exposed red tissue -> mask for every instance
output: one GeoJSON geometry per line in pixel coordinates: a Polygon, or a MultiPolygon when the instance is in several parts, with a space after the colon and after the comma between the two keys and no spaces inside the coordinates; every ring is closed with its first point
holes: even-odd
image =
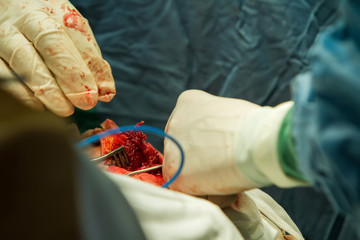
{"type": "MultiPolygon", "coordinates": [[[[111,159],[106,160],[105,164],[110,166],[106,170],[110,172],[122,174],[128,173],[132,171],[138,170],[162,164],[163,159],[163,155],[153,147],[150,143],[146,142],[147,137],[143,132],[139,131],[129,131],[122,133],[116,134],[105,137],[100,140],[101,146],[101,155],[106,154],[122,146],[127,154],[130,164],[124,168],[116,167],[111,159]]],[[[159,169],[148,173],[144,173],[133,175],[132,177],[152,184],[162,186],[164,182],[161,170],[159,169]]],[[[113,129],[118,127],[112,120],[106,119],[100,126],[105,130],[113,129]]],[[[145,123],[143,121],[136,124],[135,126],[139,126],[145,123]]]]}
{"type": "MultiPolygon", "coordinates": [[[[142,173],[140,174],[132,175],[133,178],[159,186],[162,186],[165,182],[162,176],[154,175],[150,173],[142,173]]],[[[120,174],[124,174],[123,175],[131,172],[132,171],[127,171],[126,169],[118,167],[113,165],[114,166],[109,166],[107,169],[107,171],[120,174]]]]}

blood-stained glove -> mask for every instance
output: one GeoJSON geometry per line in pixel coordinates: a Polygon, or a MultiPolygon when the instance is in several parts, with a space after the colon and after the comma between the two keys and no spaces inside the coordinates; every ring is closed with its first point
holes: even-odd
{"type": "MultiPolygon", "coordinates": [[[[284,118],[293,104],[289,101],[274,108],[268,107],[262,107],[244,100],[217,97],[198,90],[190,90],[181,94],[175,108],[168,121],[166,128],[166,132],[175,137],[183,147],[185,154],[185,163],[182,171],[178,178],[169,188],[195,195],[220,195],[238,193],[246,189],[274,184],[283,187],[289,187],[306,184],[302,181],[285,174],[279,161],[278,147],[279,133],[284,118]]],[[[179,165],[179,154],[175,145],[169,141],[165,140],[164,153],[163,173],[166,181],[173,176],[179,165]]]]}
{"type": "Polygon", "coordinates": [[[32,106],[39,108],[44,106],[53,112],[61,116],[68,116],[72,114],[75,106],[81,109],[88,110],[95,106],[98,100],[107,102],[111,100],[115,94],[115,86],[109,64],[102,58],[101,53],[86,19],[77,11],[68,0],[36,0],[32,1],[18,0],[5,0],[0,2],[0,76],[8,76],[10,69],[25,79],[26,86],[16,80],[7,84],[6,88],[32,106]]]}

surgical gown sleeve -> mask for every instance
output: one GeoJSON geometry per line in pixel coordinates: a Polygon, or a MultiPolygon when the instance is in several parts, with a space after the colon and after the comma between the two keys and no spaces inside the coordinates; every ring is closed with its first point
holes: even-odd
{"type": "Polygon", "coordinates": [[[294,94],[295,106],[293,120],[293,133],[298,157],[299,168],[305,176],[313,185],[325,192],[335,207],[345,214],[350,215],[356,224],[360,224],[360,96],[360,0],[348,0],[343,2],[342,9],[343,19],[325,33],[319,36],[309,54],[310,64],[310,71],[298,77],[294,85],[294,94]]]}

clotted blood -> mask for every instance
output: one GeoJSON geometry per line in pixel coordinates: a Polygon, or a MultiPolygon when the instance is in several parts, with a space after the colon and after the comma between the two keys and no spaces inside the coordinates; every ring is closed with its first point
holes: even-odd
{"type": "MultiPolygon", "coordinates": [[[[133,171],[142,169],[150,167],[157,165],[162,164],[163,158],[162,154],[153,147],[150,143],[146,142],[147,136],[140,131],[130,131],[112,135],[105,137],[100,140],[101,146],[101,154],[103,155],[108,153],[122,146],[124,148],[129,160],[130,164],[124,168],[120,168],[112,165],[114,164],[111,159],[106,160],[105,164],[110,166],[107,170],[111,172],[117,172],[115,173],[125,174],[129,171],[133,171]]],[[[164,182],[161,170],[154,170],[152,172],[134,175],[134,179],[135,178],[157,185],[162,185],[164,182]]],[[[112,121],[108,119],[101,124],[101,125],[104,130],[112,129],[119,127],[112,121]]],[[[142,121],[134,126],[139,126],[145,123],[142,121]]]]}

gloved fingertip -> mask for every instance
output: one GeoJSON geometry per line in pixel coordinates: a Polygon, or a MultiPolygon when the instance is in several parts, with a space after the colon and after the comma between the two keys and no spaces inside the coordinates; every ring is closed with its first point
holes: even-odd
{"type": "Polygon", "coordinates": [[[116,93],[115,83],[114,80],[110,66],[105,60],[101,60],[103,61],[99,61],[99,63],[95,69],[94,64],[91,69],[94,73],[96,84],[97,82],[98,90],[99,100],[104,102],[108,102],[112,100],[116,93]]]}
{"type": "Polygon", "coordinates": [[[55,98],[48,99],[40,98],[43,102],[48,110],[61,117],[66,117],[71,116],[74,112],[74,108],[72,104],[65,98],[61,97],[53,97],[55,98]]]}
{"type": "Polygon", "coordinates": [[[53,112],[57,115],[61,117],[67,117],[71,116],[74,112],[74,108],[72,106],[72,108],[64,110],[54,110],[53,112]]]}
{"type": "Polygon", "coordinates": [[[107,92],[104,94],[99,95],[101,94],[99,94],[98,100],[104,102],[110,102],[113,98],[115,96],[115,92],[107,92]]]}
{"type": "Polygon", "coordinates": [[[40,112],[44,111],[45,108],[43,104],[41,104],[38,100],[28,99],[29,100],[25,100],[24,103],[25,105],[29,106],[36,111],[40,112]]]}
{"type": "Polygon", "coordinates": [[[96,106],[98,99],[98,92],[94,90],[89,90],[91,91],[87,91],[78,93],[67,94],[68,99],[72,102],[74,106],[78,107],[80,109],[85,110],[89,110],[96,106]]]}

